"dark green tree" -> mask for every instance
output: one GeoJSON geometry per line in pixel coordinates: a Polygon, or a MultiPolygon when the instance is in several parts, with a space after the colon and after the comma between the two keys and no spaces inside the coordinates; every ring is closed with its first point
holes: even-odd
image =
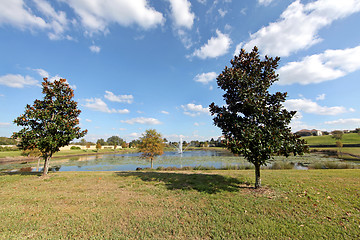
{"type": "Polygon", "coordinates": [[[280,57],[272,58],[265,56],[265,60],[260,60],[258,49],[256,47],[248,54],[243,48],[239,55],[234,57],[231,61],[231,68],[226,67],[223,71],[217,78],[217,83],[220,88],[226,92],[223,96],[226,104],[220,107],[212,103],[209,110],[214,117],[213,121],[215,125],[222,129],[223,134],[226,139],[228,149],[237,154],[241,154],[250,162],[255,165],[255,188],[261,187],[260,171],[260,167],[267,164],[267,162],[274,155],[282,155],[289,156],[290,153],[297,154],[303,154],[306,150],[305,141],[301,140],[299,136],[292,134],[291,129],[288,125],[296,112],[294,111],[287,111],[282,104],[286,100],[287,93],[277,92],[273,94],[269,93],[269,88],[274,82],[278,80],[278,75],[275,73],[280,57]]]}
{"type": "Polygon", "coordinates": [[[129,147],[132,148],[137,148],[138,146],[141,142],[138,138],[137,140],[133,140],[129,143],[129,147]]]}
{"type": "Polygon", "coordinates": [[[108,138],[106,142],[107,142],[108,145],[112,145],[115,146],[113,145],[121,146],[123,142],[126,142],[123,139],[118,136],[112,136],[108,138]]]}
{"type": "Polygon", "coordinates": [[[164,153],[164,145],[165,147],[164,141],[160,133],[157,133],[155,129],[149,129],[151,130],[146,130],[142,137],[140,139],[140,143],[138,146],[140,152],[142,152],[141,157],[147,159],[149,159],[151,163],[151,168],[153,168],[153,160],[156,156],[161,155],[164,153]]]}
{"type": "Polygon", "coordinates": [[[342,132],[344,131],[336,130],[331,132],[332,138],[334,138],[336,140],[341,141],[344,133],[342,132]]]}
{"type": "Polygon", "coordinates": [[[105,140],[101,138],[97,140],[96,144],[100,144],[101,146],[105,146],[106,144],[105,140]]]}
{"type": "Polygon", "coordinates": [[[61,147],[68,145],[73,139],[84,137],[88,130],[81,131],[80,127],[77,126],[79,123],[78,117],[81,111],[77,107],[77,102],[71,99],[74,97],[73,89],[70,88],[65,79],[55,80],[54,82],[50,82],[47,78],[44,78],[42,84],[42,93],[45,95],[43,100],[35,100],[33,106],[27,105],[24,113],[14,120],[14,123],[25,128],[13,134],[14,138],[20,139],[20,147],[25,150],[37,149],[39,150],[44,161],[43,176],[48,173],[49,162],[52,156],[55,152],[59,151],[61,147]]]}

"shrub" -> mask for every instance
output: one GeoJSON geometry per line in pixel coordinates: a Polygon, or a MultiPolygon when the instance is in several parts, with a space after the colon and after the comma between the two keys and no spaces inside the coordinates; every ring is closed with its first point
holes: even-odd
{"type": "Polygon", "coordinates": [[[71,145],[70,150],[81,150],[81,147],[77,146],[72,146],[71,145]]]}
{"type": "Polygon", "coordinates": [[[277,170],[284,169],[293,169],[294,167],[294,163],[290,162],[275,162],[268,168],[277,170]]]}
{"type": "Polygon", "coordinates": [[[9,151],[15,151],[20,150],[18,148],[14,146],[15,147],[4,146],[6,147],[0,146],[0,152],[9,151]]]}
{"type": "Polygon", "coordinates": [[[41,152],[36,148],[35,149],[27,150],[23,150],[21,154],[23,156],[32,157],[36,157],[41,156],[41,152]]]}

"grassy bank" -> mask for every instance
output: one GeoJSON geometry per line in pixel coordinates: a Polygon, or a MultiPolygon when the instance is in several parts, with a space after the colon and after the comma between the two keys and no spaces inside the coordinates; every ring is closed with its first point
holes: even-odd
{"type": "MultiPolygon", "coordinates": [[[[322,136],[313,136],[303,137],[307,142],[308,145],[336,145],[336,140],[330,135],[326,135],[322,136]]],[[[343,144],[360,144],[360,135],[357,133],[348,133],[343,135],[342,140],[341,140],[343,144]]]]}
{"type": "Polygon", "coordinates": [[[289,239],[356,239],[360,237],[360,170],[317,170],[305,171],[283,170],[276,171],[264,170],[262,176],[264,187],[260,190],[255,190],[250,187],[253,183],[253,171],[221,171],[153,172],[82,172],[52,173],[49,178],[44,179],[32,174],[0,175],[0,218],[3,222],[0,226],[0,238],[7,239],[46,238],[44,239],[76,238],[96,239],[100,238],[125,239],[289,239]]]}
{"type": "MultiPolygon", "coordinates": [[[[90,150],[62,150],[54,154],[53,157],[62,157],[66,156],[83,155],[105,154],[108,153],[120,153],[137,152],[137,149],[132,149],[129,148],[125,149],[115,149],[117,150],[112,149],[108,149],[90,150]]],[[[0,152],[0,158],[11,157],[20,157],[22,152],[23,151],[20,150],[16,151],[8,151],[0,152]]]]}

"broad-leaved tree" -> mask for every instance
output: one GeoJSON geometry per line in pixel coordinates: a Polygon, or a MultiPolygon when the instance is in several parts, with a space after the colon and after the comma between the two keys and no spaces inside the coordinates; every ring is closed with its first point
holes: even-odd
{"type": "Polygon", "coordinates": [[[223,96],[225,103],[223,106],[218,106],[213,103],[210,106],[210,112],[214,116],[213,120],[215,125],[221,128],[227,143],[227,148],[234,153],[242,155],[255,166],[255,188],[261,187],[260,171],[260,167],[275,155],[281,154],[287,157],[290,153],[297,154],[303,154],[306,149],[305,142],[291,132],[289,125],[292,118],[296,112],[286,110],[282,104],[286,100],[287,93],[277,92],[273,94],[269,92],[269,88],[274,82],[278,81],[278,75],[275,73],[280,57],[273,58],[266,56],[264,60],[260,59],[258,49],[256,47],[249,53],[242,49],[239,55],[234,57],[231,61],[231,67],[226,67],[223,71],[217,78],[217,83],[220,88],[226,92],[223,96]]]}
{"type": "Polygon", "coordinates": [[[154,129],[149,129],[151,130],[146,130],[142,137],[140,139],[140,143],[138,146],[140,152],[142,152],[141,157],[144,158],[149,159],[151,163],[151,168],[153,168],[153,161],[155,157],[163,154],[164,152],[164,145],[165,147],[164,141],[160,133],[159,133],[154,129]]]}
{"type": "Polygon", "coordinates": [[[13,134],[13,137],[20,140],[20,147],[25,150],[30,149],[37,149],[41,152],[41,156],[44,160],[43,176],[48,173],[49,162],[54,153],[60,150],[60,148],[69,144],[73,139],[77,139],[86,135],[87,130],[82,131],[78,125],[79,121],[78,117],[81,111],[77,107],[77,103],[73,99],[74,95],[73,91],[68,84],[65,79],[55,80],[53,83],[46,78],[44,78],[42,84],[42,93],[45,95],[43,100],[35,100],[33,106],[27,105],[24,113],[14,120],[14,123],[24,128],[13,134]]]}

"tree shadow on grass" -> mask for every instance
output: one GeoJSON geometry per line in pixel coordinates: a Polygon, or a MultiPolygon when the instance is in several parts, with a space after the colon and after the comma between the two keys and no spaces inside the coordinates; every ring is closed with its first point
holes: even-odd
{"type": "Polygon", "coordinates": [[[15,172],[0,172],[0,176],[7,175],[29,175],[38,176],[42,176],[42,173],[40,172],[22,172],[19,171],[15,172]]]}
{"type": "Polygon", "coordinates": [[[211,194],[224,191],[229,192],[234,192],[238,191],[242,188],[246,188],[248,189],[252,188],[248,182],[239,180],[240,179],[214,174],[207,174],[195,173],[191,174],[179,173],[170,172],[172,173],[162,172],[115,172],[119,176],[134,176],[139,178],[143,181],[154,182],[164,182],[168,190],[194,190],[211,194]]]}

